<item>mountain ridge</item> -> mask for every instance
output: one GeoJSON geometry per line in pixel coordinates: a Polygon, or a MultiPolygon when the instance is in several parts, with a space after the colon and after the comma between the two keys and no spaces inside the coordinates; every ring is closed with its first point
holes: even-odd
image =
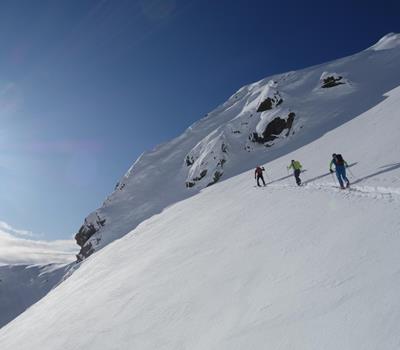
{"type": "Polygon", "coordinates": [[[398,111],[400,107],[400,85],[385,93],[383,101],[311,142],[264,165],[270,177],[266,187],[257,188],[253,181],[253,169],[206,188],[196,195],[169,206],[160,213],[141,223],[132,231],[86,259],[70,277],[24,313],[0,330],[0,348],[18,350],[40,350],[44,347],[54,350],[171,349],[265,349],[266,345],[275,349],[318,350],[395,349],[400,340],[398,329],[400,310],[398,296],[400,292],[399,255],[400,164],[398,160],[400,149],[398,111]],[[342,191],[328,169],[332,152],[340,152],[349,164],[350,189],[342,191]],[[286,168],[291,159],[299,159],[307,171],[301,174],[304,186],[298,187],[286,168]]]}
{"type": "Polygon", "coordinates": [[[117,184],[113,193],[109,195],[101,207],[89,215],[75,237],[81,249],[77,260],[82,260],[114,240],[120,238],[144,220],[161,211],[167,206],[196,194],[203,188],[249,169],[257,163],[263,163],[309,142],[374,106],[382,100],[385,92],[398,85],[399,79],[391,73],[399,56],[399,34],[390,33],[365,50],[350,56],[296,71],[273,75],[242,87],[227,100],[204,117],[190,126],[179,136],[141,155],[117,184]],[[365,94],[364,102],[357,106],[352,106],[352,96],[365,94]],[[321,128],[318,116],[323,114],[325,125],[321,128]],[[361,83],[377,85],[369,90],[361,83]],[[149,192],[158,198],[149,198],[149,192]],[[381,70],[381,76],[377,75],[376,70],[381,70]],[[362,75],[371,74],[371,79],[362,75]],[[342,108],[335,106],[335,100],[342,108]],[[389,50],[391,55],[384,54],[389,50]]]}

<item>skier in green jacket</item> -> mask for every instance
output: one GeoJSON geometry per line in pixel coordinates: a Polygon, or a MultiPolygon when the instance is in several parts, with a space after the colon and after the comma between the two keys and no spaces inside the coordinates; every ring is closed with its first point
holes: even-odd
{"type": "Polygon", "coordinates": [[[287,167],[288,170],[292,168],[294,171],[294,175],[297,185],[300,186],[301,184],[301,180],[299,176],[300,176],[302,166],[300,162],[296,160],[291,160],[291,164],[287,167]]]}

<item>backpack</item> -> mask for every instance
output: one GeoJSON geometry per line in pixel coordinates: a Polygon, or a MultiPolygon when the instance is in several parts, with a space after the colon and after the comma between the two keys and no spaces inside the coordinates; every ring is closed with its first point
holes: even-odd
{"type": "Polygon", "coordinates": [[[344,160],[341,154],[336,154],[336,164],[339,165],[344,165],[344,160]]]}

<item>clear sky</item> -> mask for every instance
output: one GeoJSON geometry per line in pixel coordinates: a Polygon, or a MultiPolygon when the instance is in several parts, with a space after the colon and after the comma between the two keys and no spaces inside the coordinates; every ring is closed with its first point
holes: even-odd
{"type": "Polygon", "coordinates": [[[273,74],[305,67],[351,54],[367,48],[388,32],[400,32],[400,1],[273,1],[263,0],[93,0],[2,0],[0,4],[0,221],[18,230],[32,231],[43,239],[68,239],[78,230],[85,216],[98,207],[139,154],[179,134],[188,126],[214,108],[242,86],[273,74]]]}

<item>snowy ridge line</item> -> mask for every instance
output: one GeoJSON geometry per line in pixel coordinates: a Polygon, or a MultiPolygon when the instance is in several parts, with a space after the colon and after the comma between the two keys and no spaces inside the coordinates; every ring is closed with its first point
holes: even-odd
{"type": "Polygon", "coordinates": [[[350,186],[350,188],[344,190],[340,189],[338,185],[330,182],[325,183],[308,183],[305,185],[299,187],[294,185],[282,184],[274,184],[268,185],[268,182],[266,187],[275,188],[285,188],[298,189],[300,190],[306,188],[306,189],[315,190],[333,191],[337,193],[341,193],[346,195],[346,197],[354,195],[368,198],[385,200],[390,201],[400,201],[400,188],[393,188],[378,186],[377,187],[371,186],[350,186]]]}
{"type": "MultiPolygon", "coordinates": [[[[341,145],[348,160],[357,159],[366,175],[356,183],[375,177],[372,184],[378,184],[376,176],[400,168],[398,157],[400,150],[397,146],[398,122],[394,117],[398,113],[397,90],[400,84],[399,66],[400,56],[399,35],[391,34],[381,40],[378,46],[347,57],[291,72],[276,74],[242,87],[227,100],[193,124],[179,136],[142,154],[117,184],[102,206],[87,216],[75,236],[80,249],[77,259],[82,260],[136,228],[140,223],[161,212],[169,206],[197,194],[205,188],[233,177],[251,169],[258,164],[267,164],[294,151],[299,159],[308,159],[321,182],[327,164],[322,165],[314,156],[320,149],[301,154],[301,148],[323,138],[325,145],[319,144],[329,154],[338,147],[336,135],[341,134],[341,145]],[[366,162],[382,163],[382,153],[387,164],[380,169],[370,169],[366,162]],[[376,145],[369,152],[368,160],[365,156],[365,149],[369,149],[369,145],[376,145]],[[358,134],[365,142],[355,143],[358,134]],[[360,144],[365,145],[364,150],[358,149],[360,144]],[[163,194],[155,197],[154,192],[163,194]],[[364,122],[356,122],[361,117],[364,122]],[[383,133],[387,138],[381,139],[383,133]]],[[[383,186],[400,186],[394,179],[379,184],[383,186]]]]}

